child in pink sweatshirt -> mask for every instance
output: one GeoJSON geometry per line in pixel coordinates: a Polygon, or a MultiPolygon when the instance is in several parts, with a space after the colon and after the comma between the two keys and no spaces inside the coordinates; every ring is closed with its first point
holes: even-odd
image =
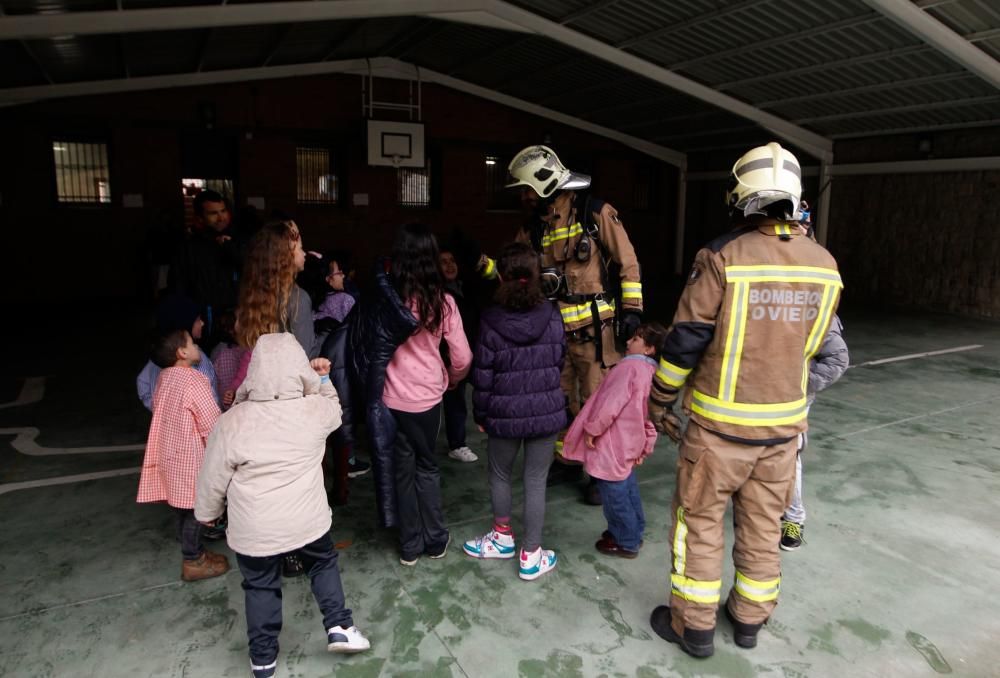
{"type": "Polygon", "coordinates": [[[393,457],[394,477],[400,544],[400,563],[412,567],[422,554],[436,560],[445,556],[451,538],[443,517],[439,471],[436,460],[435,447],[441,419],[441,405],[445,391],[457,386],[471,368],[472,354],[454,298],[444,292],[436,240],[426,225],[409,224],[400,228],[394,245],[390,273],[395,290],[418,322],[417,330],[396,349],[387,367],[382,400],[394,419],[396,430],[393,457]],[[446,365],[441,353],[442,342],[447,344],[451,362],[446,365]]]}
{"type": "Polygon", "coordinates": [[[635,467],[651,454],[656,440],[656,430],[647,417],[647,403],[660,347],[667,334],[666,329],[659,323],[642,324],[628,342],[625,358],[609,372],[596,392],[591,395],[569,429],[564,442],[564,458],[583,462],[586,472],[597,481],[608,527],[594,547],[604,554],[635,559],[641,546],[645,520],[638,489],[635,467]]]}

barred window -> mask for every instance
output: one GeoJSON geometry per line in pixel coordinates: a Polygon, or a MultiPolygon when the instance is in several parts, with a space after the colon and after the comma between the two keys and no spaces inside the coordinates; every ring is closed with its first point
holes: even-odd
{"type": "Polygon", "coordinates": [[[430,158],[426,158],[424,168],[397,167],[397,203],[402,206],[409,207],[429,207],[431,202],[431,165],[430,158]]]}
{"type": "Polygon", "coordinates": [[[324,148],[304,147],[298,147],[296,151],[297,171],[298,182],[297,187],[297,198],[299,203],[313,203],[336,204],[339,198],[339,184],[337,175],[331,170],[331,155],[329,150],[324,148]]]}
{"type": "Polygon", "coordinates": [[[58,202],[74,204],[107,204],[111,202],[111,197],[107,143],[76,142],[67,140],[54,140],[52,144],[58,202]]]}
{"type": "Polygon", "coordinates": [[[485,157],[487,210],[518,210],[520,206],[518,191],[505,188],[508,178],[507,166],[512,158],[491,153],[487,153],[485,157]]]}

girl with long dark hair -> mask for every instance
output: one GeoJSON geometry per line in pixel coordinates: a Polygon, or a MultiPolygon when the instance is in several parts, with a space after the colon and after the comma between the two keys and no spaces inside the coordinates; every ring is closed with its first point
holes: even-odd
{"type": "Polygon", "coordinates": [[[441,401],[446,390],[455,387],[470,370],[472,355],[454,299],[446,293],[439,267],[437,242],[427,226],[409,223],[399,230],[393,248],[390,272],[392,285],[417,322],[416,329],[394,352],[387,368],[382,399],[397,426],[393,452],[394,480],[400,541],[400,562],[412,567],[423,553],[432,558],[444,557],[451,537],[444,523],[440,489],[440,476],[434,452],[441,416],[441,401]],[[447,344],[451,360],[447,366],[441,355],[441,340],[447,344]]]}

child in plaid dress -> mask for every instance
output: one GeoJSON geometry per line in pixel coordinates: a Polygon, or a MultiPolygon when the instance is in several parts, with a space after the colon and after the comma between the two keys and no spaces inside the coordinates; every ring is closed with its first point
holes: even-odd
{"type": "Polygon", "coordinates": [[[203,463],[206,441],[220,414],[208,379],[192,367],[201,359],[200,351],[188,331],[178,330],[162,336],[154,345],[151,358],[162,370],[158,378],[152,401],[152,418],[141,475],[137,503],[166,502],[176,511],[183,559],[181,578],[187,582],[218,576],[229,570],[229,564],[225,556],[205,551],[201,541],[201,526],[195,518],[193,510],[198,473],[203,463]]]}

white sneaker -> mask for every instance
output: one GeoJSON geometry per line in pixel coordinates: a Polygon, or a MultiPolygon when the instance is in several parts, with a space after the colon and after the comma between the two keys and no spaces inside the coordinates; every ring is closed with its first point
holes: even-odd
{"type": "Polygon", "coordinates": [[[515,543],[513,535],[500,533],[495,530],[491,531],[483,535],[467,541],[463,546],[464,552],[471,557],[483,559],[509,559],[515,557],[515,543]]]}
{"type": "Polygon", "coordinates": [[[461,462],[474,462],[478,460],[478,456],[467,446],[463,446],[451,450],[448,455],[451,458],[461,462]]]}
{"type": "Polygon", "coordinates": [[[328,651],[340,653],[355,653],[365,651],[370,649],[370,641],[354,626],[347,628],[339,626],[327,630],[328,638],[328,651]]]}
{"type": "Polygon", "coordinates": [[[536,579],[554,568],[557,562],[557,558],[553,551],[539,548],[530,554],[521,549],[519,575],[521,579],[529,581],[536,579]]]}

